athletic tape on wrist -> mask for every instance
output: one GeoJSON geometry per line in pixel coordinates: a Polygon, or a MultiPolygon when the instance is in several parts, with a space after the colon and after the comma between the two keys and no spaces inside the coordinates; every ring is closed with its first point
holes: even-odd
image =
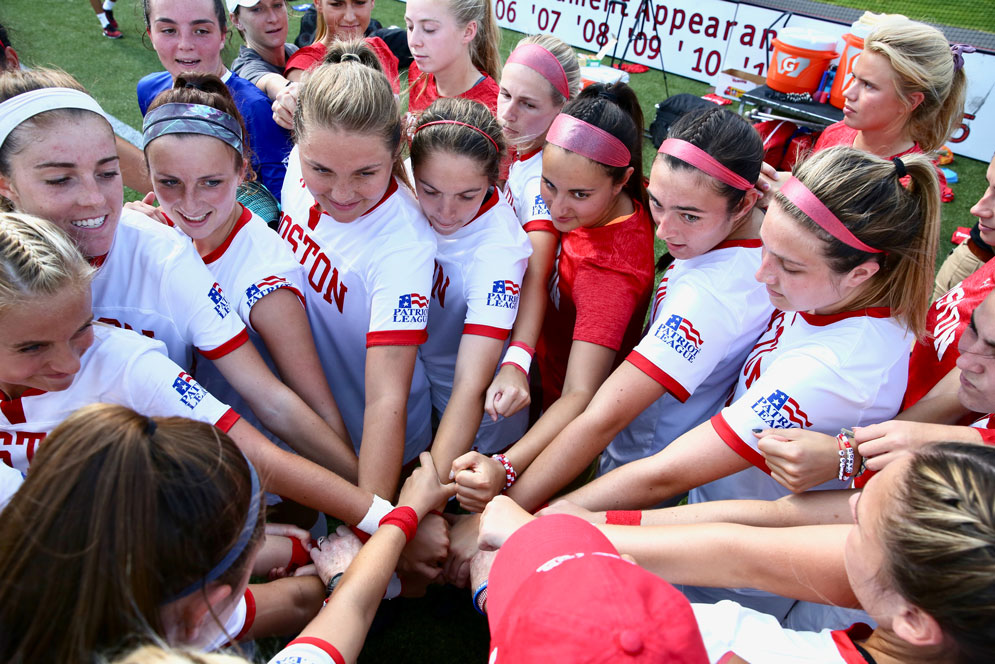
{"type": "Polygon", "coordinates": [[[383,518],[394,509],[393,505],[384,499],[374,494],[372,503],[367,513],[356,527],[360,530],[371,535],[376,532],[383,518]]]}

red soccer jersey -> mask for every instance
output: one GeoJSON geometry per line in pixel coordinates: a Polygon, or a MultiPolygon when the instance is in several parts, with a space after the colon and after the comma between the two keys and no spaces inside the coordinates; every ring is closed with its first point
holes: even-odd
{"type": "MultiPolygon", "coordinates": [[[[408,70],[409,104],[408,109],[409,113],[419,114],[423,111],[436,99],[440,97],[433,74],[421,72],[416,63],[412,62],[408,70]]],[[[472,87],[458,96],[459,97],[477,101],[485,105],[495,115],[497,111],[497,99],[499,88],[495,80],[486,74],[482,74],[482,78],[472,87]]]]}
{"type": "MultiPolygon", "coordinates": [[[[377,56],[390,83],[392,91],[396,94],[400,93],[399,76],[399,62],[396,56],[392,53],[387,45],[380,37],[372,36],[363,39],[377,56]]],[[[298,69],[306,71],[322,63],[327,51],[325,44],[318,42],[302,48],[295,53],[287,62],[285,68],[285,73],[289,73],[293,69],[298,69]]]]}
{"type": "Polygon", "coordinates": [[[618,365],[638,342],[649,301],[654,277],[653,233],[649,214],[635,201],[635,212],[624,219],[598,228],[579,228],[562,235],[550,290],[550,299],[537,347],[537,356],[542,380],[544,406],[547,407],[559,398],[565,377],[572,340],[594,343],[617,351],[614,366],[618,365]]]}
{"type": "Polygon", "coordinates": [[[957,347],[962,333],[969,323],[973,311],[992,290],[995,285],[995,259],[988,262],[936,301],[928,310],[926,324],[926,339],[916,343],[911,354],[909,372],[909,382],[902,406],[903,410],[915,404],[935,386],[954,367],[959,354],[957,347]]]}

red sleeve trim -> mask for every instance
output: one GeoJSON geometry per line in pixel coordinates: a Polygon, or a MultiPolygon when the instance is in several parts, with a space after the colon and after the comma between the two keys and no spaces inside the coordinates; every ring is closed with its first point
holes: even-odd
{"type": "Polygon", "coordinates": [[[240,415],[231,408],[229,407],[227,411],[215,422],[215,427],[227,434],[238,420],[240,419],[240,415]]]}
{"type": "Polygon", "coordinates": [[[302,636],[294,639],[288,643],[288,647],[297,644],[305,644],[314,646],[320,649],[329,655],[336,664],[345,664],[345,659],[335,646],[325,640],[315,637],[302,636]]]}
{"type": "Polygon", "coordinates": [[[989,429],[979,429],[977,430],[981,437],[983,443],[987,445],[995,445],[995,429],[989,429]]]}
{"type": "Polygon", "coordinates": [[[842,659],[847,664],[866,664],[865,657],[855,648],[853,640],[856,639],[868,638],[872,630],[865,624],[861,623],[856,623],[846,630],[835,630],[830,633],[842,659]]]}
{"type": "Polygon", "coordinates": [[[625,360],[630,363],[645,373],[662,386],[679,401],[684,404],[691,394],[683,386],[668,374],[657,366],[644,356],[636,351],[632,351],[625,360]]]}
{"type": "Polygon", "coordinates": [[[558,232],[550,220],[542,219],[536,219],[526,222],[523,226],[523,228],[527,233],[537,231],[549,232],[554,234],[558,234],[558,232]]]}
{"type": "Polygon", "coordinates": [[[246,602],[246,614],[243,626],[239,633],[234,637],[233,641],[238,641],[244,637],[249,631],[253,625],[256,614],[256,603],[251,589],[247,587],[245,593],[244,598],[246,602]]]}
{"type": "Polygon", "coordinates": [[[397,345],[406,346],[423,344],[427,340],[428,336],[426,330],[397,330],[393,331],[384,331],[368,332],[366,336],[366,347],[390,345],[397,345]]]}
{"type": "Polygon", "coordinates": [[[237,349],[247,342],[249,338],[247,329],[243,326],[242,330],[233,338],[211,350],[198,349],[202,356],[210,360],[214,360],[222,357],[237,349]]]}
{"type": "Polygon", "coordinates": [[[465,335],[474,335],[487,337],[497,339],[503,341],[510,335],[510,329],[505,329],[492,326],[477,324],[465,324],[462,333],[465,335]]]}
{"type": "Polygon", "coordinates": [[[516,363],[512,362],[503,362],[499,367],[509,366],[513,366],[525,375],[528,376],[528,372],[525,371],[523,367],[522,367],[516,363]]]}
{"type": "Polygon", "coordinates": [[[754,466],[769,475],[770,470],[761,454],[742,440],[738,435],[729,425],[724,418],[721,413],[715,415],[711,418],[710,422],[718,435],[731,449],[754,466]]]}

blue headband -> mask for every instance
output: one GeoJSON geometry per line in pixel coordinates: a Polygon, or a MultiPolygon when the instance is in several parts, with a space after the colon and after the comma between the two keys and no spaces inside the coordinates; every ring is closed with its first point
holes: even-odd
{"type": "Polygon", "coordinates": [[[215,137],[234,148],[238,153],[242,153],[243,140],[241,127],[237,119],[231,115],[213,107],[200,104],[168,103],[157,107],[147,113],[143,122],[144,149],[154,139],[167,134],[197,134],[215,137]]]}
{"type": "Polygon", "coordinates": [[[258,521],[260,506],[260,486],[258,476],[251,462],[246,458],[251,478],[251,490],[249,507],[243,528],[236,543],[218,563],[203,577],[172,596],[163,602],[163,604],[169,603],[187,596],[216,580],[226,572],[243,553],[255,533],[258,521]]]}

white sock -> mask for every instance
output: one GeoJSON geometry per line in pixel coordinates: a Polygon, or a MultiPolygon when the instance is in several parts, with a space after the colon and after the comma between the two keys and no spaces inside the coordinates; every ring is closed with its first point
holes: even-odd
{"type": "Polygon", "coordinates": [[[116,2],[116,0],[105,0],[102,7],[105,11],[112,10],[113,10],[116,2]]]}
{"type": "Polygon", "coordinates": [[[102,12],[96,15],[103,29],[109,26],[109,21],[107,18],[105,13],[102,12]]]}

